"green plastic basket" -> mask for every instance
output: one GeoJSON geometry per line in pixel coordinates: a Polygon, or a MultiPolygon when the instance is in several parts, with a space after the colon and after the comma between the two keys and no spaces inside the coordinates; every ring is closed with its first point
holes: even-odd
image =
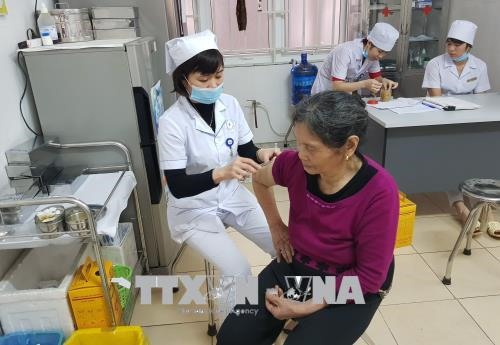
{"type": "MultiPolygon", "coordinates": [[[[122,265],[114,265],[113,268],[113,274],[114,278],[123,278],[129,281],[130,282],[132,278],[132,268],[122,265]]],[[[130,289],[125,288],[118,284],[116,284],[117,286],[119,296],[120,300],[120,303],[123,309],[125,309],[128,303],[130,295],[130,289]]]]}

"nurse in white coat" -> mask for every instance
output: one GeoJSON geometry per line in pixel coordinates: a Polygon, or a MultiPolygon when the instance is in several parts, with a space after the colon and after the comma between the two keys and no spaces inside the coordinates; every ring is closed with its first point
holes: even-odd
{"type": "Polygon", "coordinates": [[[486,64],[480,59],[469,53],[472,48],[477,27],[474,23],[464,20],[455,20],[452,24],[449,30],[446,42],[447,52],[430,60],[426,67],[422,88],[426,88],[430,96],[453,95],[477,93],[485,92],[490,89],[490,85],[488,77],[486,64]]]}
{"type": "Polygon", "coordinates": [[[384,23],[376,23],[373,28],[365,39],[358,39],[340,44],[329,53],[320,70],[313,85],[311,93],[313,94],[329,90],[351,92],[356,91],[360,93],[364,90],[368,90],[365,94],[375,94],[379,92],[382,87],[394,89],[398,86],[398,83],[382,77],[379,60],[383,58],[388,52],[392,50],[399,36],[399,32],[395,28],[388,24],[384,23]]]}
{"type": "MultiPolygon", "coordinates": [[[[447,52],[430,60],[426,68],[422,88],[426,88],[429,96],[453,95],[468,94],[485,92],[490,89],[490,85],[488,77],[486,64],[480,59],[469,53],[473,45],[477,27],[474,23],[464,20],[455,20],[452,24],[449,30],[446,43],[447,52]]],[[[469,208],[465,205],[462,193],[457,190],[448,192],[449,201],[459,216],[462,223],[465,223],[470,212],[469,208]]],[[[500,237],[500,223],[494,221],[490,221],[487,228],[489,234],[495,237],[500,237]]],[[[479,234],[479,224],[477,224],[475,233],[479,234]]]]}
{"type": "Polygon", "coordinates": [[[262,210],[254,197],[239,181],[261,168],[260,164],[268,161],[278,153],[273,149],[258,149],[252,142],[252,134],[239,104],[235,98],[222,92],[224,76],[223,58],[217,47],[214,34],[208,30],[197,34],[170,40],[166,44],[167,73],[171,74],[178,99],[160,118],[158,139],[159,143],[160,166],[165,172],[169,191],[167,207],[168,221],[172,239],[180,243],[185,242],[219,269],[222,276],[251,276],[250,264],[226,232],[225,226],[231,226],[272,256],[275,254],[271,235],[262,210]]]}

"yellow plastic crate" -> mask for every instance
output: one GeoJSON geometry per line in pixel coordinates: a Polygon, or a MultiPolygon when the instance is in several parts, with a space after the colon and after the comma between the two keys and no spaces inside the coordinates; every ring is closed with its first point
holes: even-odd
{"type": "Polygon", "coordinates": [[[141,327],[137,326],[121,326],[114,328],[92,328],[75,331],[71,336],[63,345],[150,345],[150,344],[141,327]]]}
{"type": "Polygon", "coordinates": [[[416,214],[416,204],[409,200],[404,193],[400,192],[400,210],[398,226],[396,241],[395,247],[398,248],[411,245],[413,238],[414,226],[416,214]]]}

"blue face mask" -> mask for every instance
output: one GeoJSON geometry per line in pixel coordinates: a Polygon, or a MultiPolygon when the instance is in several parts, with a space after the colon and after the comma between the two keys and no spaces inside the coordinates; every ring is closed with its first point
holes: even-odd
{"type": "Polygon", "coordinates": [[[369,58],[368,57],[368,52],[365,50],[363,50],[362,54],[365,59],[369,58]]]}
{"type": "Polygon", "coordinates": [[[215,88],[202,88],[191,85],[191,92],[190,99],[195,102],[206,104],[212,104],[216,102],[219,98],[223,91],[223,83],[215,88]]]}
{"type": "Polygon", "coordinates": [[[469,57],[469,52],[464,53],[462,56],[455,58],[453,58],[451,59],[455,62],[461,62],[466,61],[469,57]]]}

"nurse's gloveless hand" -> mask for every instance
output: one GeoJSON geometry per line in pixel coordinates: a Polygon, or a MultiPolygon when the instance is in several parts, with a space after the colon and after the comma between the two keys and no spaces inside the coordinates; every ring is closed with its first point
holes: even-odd
{"type": "Polygon", "coordinates": [[[365,80],[364,81],[364,87],[369,90],[372,94],[375,94],[379,92],[383,84],[375,79],[367,79],[365,80]]]}
{"type": "Polygon", "coordinates": [[[228,180],[233,179],[242,180],[261,169],[261,166],[253,160],[248,158],[241,157],[237,157],[232,163],[224,167],[215,169],[212,174],[213,179],[215,183],[219,183],[224,180],[228,180]]]}
{"type": "Polygon", "coordinates": [[[393,81],[389,79],[384,78],[382,79],[383,87],[386,89],[394,89],[398,87],[398,83],[393,81]]]}
{"type": "Polygon", "coordinates": [[[264,149],[259,149],[257,152],[257,157],[262,163],[266,163],[278,156],[281,152],[282,151],[278,148],[268,148],[264,149]]]}

